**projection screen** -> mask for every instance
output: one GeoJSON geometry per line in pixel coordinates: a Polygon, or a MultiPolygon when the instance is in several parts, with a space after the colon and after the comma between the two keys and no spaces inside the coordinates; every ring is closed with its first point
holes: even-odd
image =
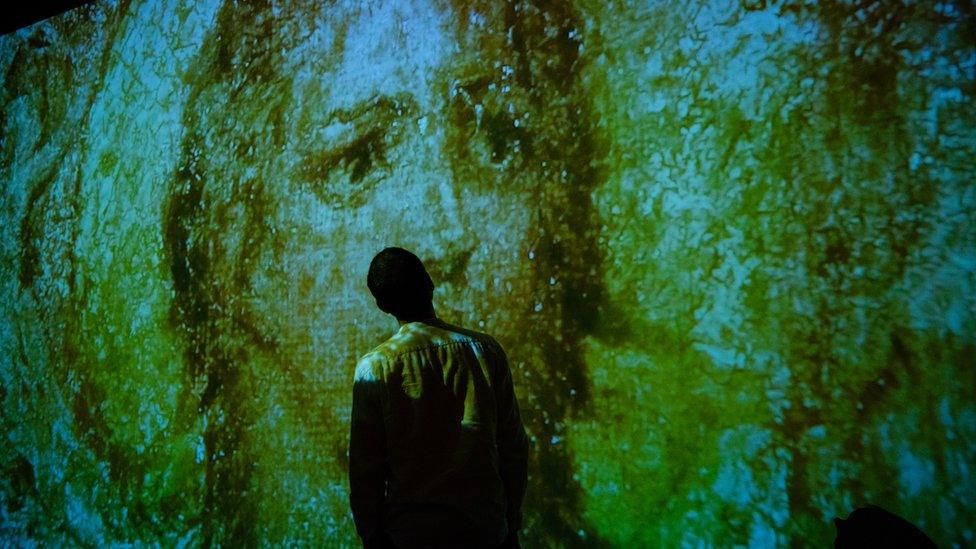
{"type": "Polygon", "coordinates": [[[976,516],[976,101],[976,15],[970,1],[693,2],[598,0],[243,2],[95,2],[0,38],[0,181],[2,473],[2,545],[357,545],[346,481],[352,380],[356,360],[396,330],[396,320],[378,311],[364,283],[369,260],[386,245],[408,247],[425,261],[437,285],[434,304],[439,318],[492,334],[507,350],[532,450],[522,543],[525,547],[830,546],[834,518],[871,502],[907,518],[943,546],[972,546],[976,516]]]}

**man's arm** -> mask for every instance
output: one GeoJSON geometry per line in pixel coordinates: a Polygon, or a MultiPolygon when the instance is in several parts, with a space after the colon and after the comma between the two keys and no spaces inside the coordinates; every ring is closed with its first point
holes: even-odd
{"type": "Polygon", "coordinates": [[[509,526],[509,538],[514,540],[521,525],[521,509],[527,483],[528,442],[521,418],[510,368],[505,351],[496,343],[498,362],[498,384],[496,388],[497,418],[497,444],[499,459],[499,471],[505,488],[507,503],[507,518],[509,526]]]}
{"type": "Polygon", "coordinates": [[[357,368],[353,389],[350,435],[349,464],[350,503],[357,532],[363,541],[364,547],[368,548],[376,544],[384,535],[381,526],[386,479],[386,453],[382,406],[378,397],[379,382],[372,374],[369,363],[361,363],[357,368]]]}

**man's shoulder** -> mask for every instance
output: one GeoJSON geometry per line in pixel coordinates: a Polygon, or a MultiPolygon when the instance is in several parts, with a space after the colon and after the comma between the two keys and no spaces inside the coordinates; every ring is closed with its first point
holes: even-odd
{"type": "Polygon", "coordinates": [[[439,321],[431,324],[414,323],[406,326],[360,358],[357,364],[355,379],[359,381],[379,381],[384,379],[389,370],[395,368],[394,364],[404,355],[430,348],[457,343],[476,343],[495,353],[505,353],[496,339],[489,334],[439,321]]]}
{"type": "Polygon", "coordinates": [[[399,331],[386,341],[377,347],[376,351],[391,358],[414,351],[458,343],[466,343],[475,342],[490,345],[497,345],[494,339],[487,334],[448,323],[436,318],[434,321],[410,323],[402,327],[399,331]]]}
{"type": "Polygon", "coordinates": [[[440,328],[452,334],[452,340],[457,341],[471,341],[490,346],[495,346],[500,347],[499,343],[491,335],[471,329],[447,323],[442,323],[440,328]]]}
{"type": "Polygon", "coordinates": [[[356,380],[369,381],[377,381],[383,379],[393,363],[397,361],[401,356],[411,351],[424,347],[427,340],[423,333],[416,330],[407,330],[401,329],[360,358],[356,368],[356,380]]]}
{"type": "Polygon", "coordinates": [[[389,358],[380,345],[361,357],[357,363],[354,379],[356,382],[363,381],[367,382],[381,380],[384,376],[385,365],[389,360],[389,358]]]}
{"type": "Polygon", "coordinates": [[[465,341],[475,346],[479,355],[483,356],[487,360],[492,363],[507,363],[507,356],[501,344],[492,336],[486,333],[451,325],[446,326],[460,341],[465,341]]]}

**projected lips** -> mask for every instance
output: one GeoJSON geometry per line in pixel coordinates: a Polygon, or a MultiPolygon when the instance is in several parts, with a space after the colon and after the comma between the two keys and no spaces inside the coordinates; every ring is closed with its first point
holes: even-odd
{"type": "Polygon", "coordinates": [[[873,6],[518,2],[437,4],[419,0],[360,4],[142,3],[88,6],[0,41],[3,296],[0,470],[0,540],[13,545],[189,544],[346,546],[356,542],[347,503],[347,432],[354,361],[395,329],[364,288],[367,264],[377,250],[395,243],[419,253],[438,284],[434,304],[441,318],[494,334],[507,349],[532,446],[524,546],[829,545],[832,519],[867,501],[880,504],[918,524],[941,545],[971,545],[975,487],[968,469],[976,439],[974,313],[973,127],[970,7],[955,4],[873,6]]]}

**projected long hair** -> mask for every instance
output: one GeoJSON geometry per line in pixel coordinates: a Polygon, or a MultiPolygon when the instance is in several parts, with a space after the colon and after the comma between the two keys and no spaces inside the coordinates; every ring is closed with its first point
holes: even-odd
{"type": "MultiPolygon", "coordinates": [[[[456,6],[457,31],[467,47],[488,48],[489,57],[503,59],[510,71],[459,90],[448,90],[455,180],[478,182],[469,167],[471,135],[480,130],[493,160],[517,150],[517,169],[534,184],[534,221],[524,239],[531,244],[533,302],[513,304],[521,323],[499,338],[507,345],[522,399],[523,417],[535,440],[525,524],[531,540],[542,544],[583,542],[579,532],[587,530],[563,422],[586,412],[590,388],[579,343],[598,328],[605,296],[600,276],[603,270],[591,193],[603,178],[598,163],[605,151],[593,128],[590,105],[580,85],[580,21],[564,2],[517,2],[456,6]],[[529,123],[519,127],[510,111],[482,124],[472,114],[477,105],[501,101],[502,77],[513,80],[518,104],[529,123]],[[490,31],[468,26],[474,12],[488,18],[490,31]],[[495,39],[482,42],[474,33],[492,33],[495,39]]],[[[276,204],[268,180],[275,168],[267,165],[256,175],[244,168],[256,162],[255,151],[272,150],[281,144],[282,115],[290,99],[288,75],[279,73],[281,52],[293,47],[301,32],[275,32],[305,19],[300,9],[275,16],[267,5],[227,3],[220,9],[216,25],[204,45],[192,76],[179,164],[164,211],[164,235],[174,292],[170,322],[183,335],[188,379],[182,397],[204,416],[206,476],[202,523],[204,544],[246,542],[257,539],[258,502],[252,491],[249,427],[258,418],[246,404],[258,391],[250,365],[256,352],[274,354],[278,345],[273,329],[251,309],[248,299],[257,267],[281,245],[269,220],[276,204]]],[[[602,544],[590,531],[586,545],[602,544]]]]}
{"type": "Polygon", "coordinates": [[[280,102],[282,81],[268,81],[276,62],[272,52],[282,46],[271,16],[259,24],[258,17],[269,11],[269,6],[253,3],[235,4],[227,1],[218,12],[216,24],[205,42],[194,68],[184,122],[186,133],[181,144],[181,159],[164,210],[164,237],[173,283],[174,296],[171,308],[171,323],[184,335],[188,381],[181,396],[187,406],[195,405],[204,418],[205,464],[202,528],[203,543],[253,543],[256,539],[258,504],[249,494],[252,464],[249,454],[248,428],[255,422],[254,411],[246,403],[261,391],[254,386],[249,365],[255,348],[273,352],[276,345],[273,335],[259,327],[247,302],[256,252],[266,246],[270,228],[264,223],[273,202],[267,199],[263,179],[243,176],[241,167],[254,157],[255,147],[271,147],[279,137],[282,121],[260,109],[248,108],[264,92],[280,102]]]}
{"type": "Polygon", "coordinates": [[[530,172],[535,183],[535,222],[524,238],[530,245],[535,302],[521,305],[533,311],[523,311],[524,325],[506,336],[510,356],[526,361],[526,370],[515,368],[516,385],[522,390],[522,414],[533,439],[525,525],[531,542],[543,545],[604,545],[582,518],[581,492],[574,470],[573,457],[567,443],[566,420],[583,418],[588,411],[590,385],[581,347],[582,338],[614,332],[613,326],[596,333],[613,316],[604,314],[608,305],[603,284],[603,256],[599,242],[599,222],[590,195],[604,180],[600,162],[607,148],[595,130],[591,105],[581,83],[581,20],[567,2],[507,2],[501,7],[473,3],[461,9],[456,18],[463,34],[475,14],[493,13],[495,28],[507,33],[501,51],[503,68],[494,79],[484,80],[454,96],[454,125],[465,139],[459,139],[453,175],[464,182],[472,175],[465,167],[467,140],[466,125],[474,125],[473,109],[483,103],[499,102],[518,105],[511,113],[479,122],[489,128],[487,138],[493,160],[510,147],[521,152],[516,169],[530,172]],[[514,101],[503,92],[512,79],[522,94],[514,101]],[[514,123],[514,119],[529,120],[529,124],[514,123]]]}

